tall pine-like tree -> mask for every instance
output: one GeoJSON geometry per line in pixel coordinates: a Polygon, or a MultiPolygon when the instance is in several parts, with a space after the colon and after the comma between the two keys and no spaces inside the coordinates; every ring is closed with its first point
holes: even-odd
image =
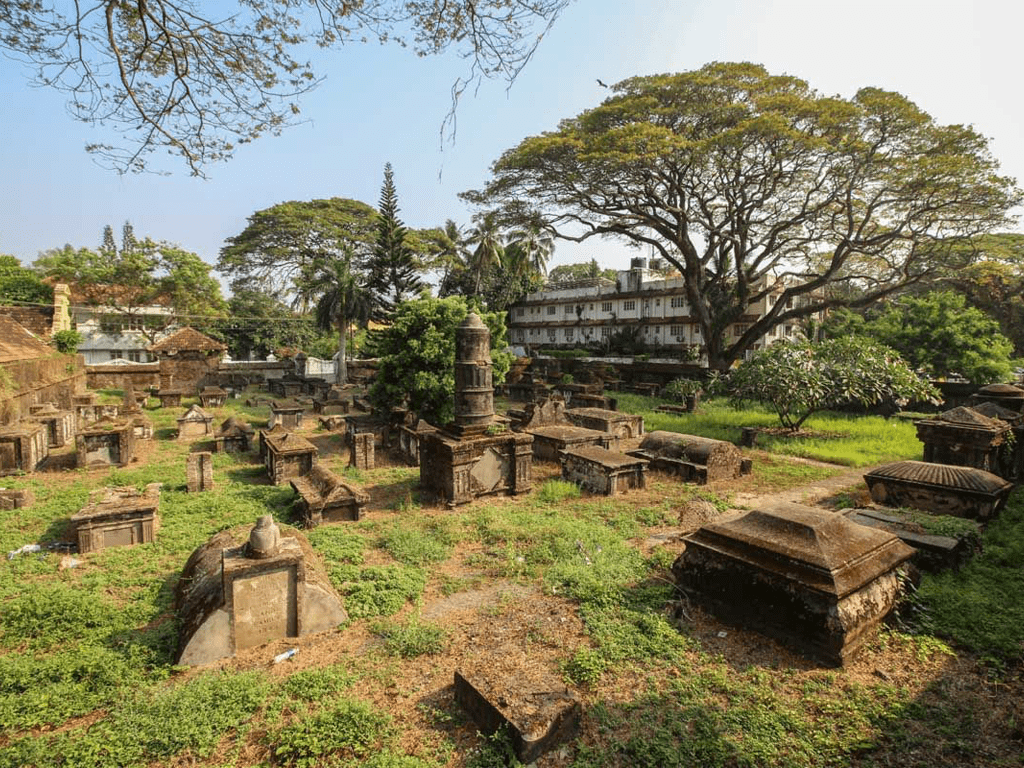
{"type": "Polygon", "coordinates": [[[402,302],[417,295],[423,284],[414,253],[406,243],[407,229],[398,217],[398,201],[391,164],[386,162],[379,204],[378,232],[369,264],[370,288],[373,294],[375,307],[374,316],[379,319],[388,319],[402,302]]]}

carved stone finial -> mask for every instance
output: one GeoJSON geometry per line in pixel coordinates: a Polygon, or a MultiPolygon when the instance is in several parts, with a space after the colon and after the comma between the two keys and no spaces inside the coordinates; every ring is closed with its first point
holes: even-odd
{"type": "Polygon", "coordinates": [[[280,538],[280,531],[270,514],[259,517],[256,525],[250,533],[248,551],[249,556],[258,559],[264,559],[272,557],[278,553],[280,538]]]}

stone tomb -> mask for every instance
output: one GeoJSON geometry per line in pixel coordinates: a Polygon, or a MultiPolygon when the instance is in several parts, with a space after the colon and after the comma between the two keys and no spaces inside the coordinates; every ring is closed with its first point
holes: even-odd
{"type": "Polygon", "coordinates": [[[205,412],[199,405],[193,404],[178,420],[178,440],[193,440],[211,436],[213,432],[213,416],[205,412]]]}
{"type": "Polygon", "coordinates": [[[0,475],[11,474],[22,472],[33,472],[49,456],[49,441],[47,427],[39,422],[27,421],[8,428],[0,428],[0,475]]]}
{"type": "Polygon", "coordinates": [[[536,427],[525,431],[533,437],[532,451],[534,459],[556,462],[560,460],[560,455],[563,451],[588,447],[597,447],[617,452],[619,440],[614,434],[566,424],[536,427]]]}
{"type": "Polygon", "coordinates": [[[268,422],[268,427],[273,427],[279,425],[288,430],[297,430],[302,428],[304,411],[304,407],[291,403],[282,403],[274,402],[271,406],[271,416],[268,422]]]}
{"type": "Polygon", "coordinates": [[[34,499],[32,492],[28,489],[18,489],[4,488],[0,487],[0,511],[8,511],[25,508],[29,506],[33,503],[34,499]]]}
{"type": "Polygon", "coordinates": [[[409,465],[418,466],[420,462],[420,447],[427,436],[437,432],[437,428],[422,419],[417,419],[414,424],[403,424],[398,428],[399,446],[400,455],[409,465]]]}
{"type": "Polygon", "coordinates": [[[60,410],[51,402],[29,406],[30,419],[45,425],[48,447],[53,448],[59,448],[65,446],[74,439],[75,429],[75,415],[72,411],[60,410]]]}
{"type": "Polygon", "coordinates": [[[318,451],[312,443],[298,435],[282,431],[278,433],[271,432],[261,433],[261,444],[265,449],[264,463],[269,477],[273,484],[280,485],[290,478],[303,476],[311,470],[316,463],[318,451]]]}
{"type": "Polygon", "coordinates": [[[609,495],[615,495],[631,489],[643,489],[646,484],[645,473],[649,462],[644,459],[594,446],[588,446],[564,451],[560,455],[563,479],[576,484],[593,493],[609,495]]]}
{"type": "Polygon", "coordinates": [[[120,406],[116,404],[99,404],[95,393],[88,393],[81,395],[75,395],[73,399],[76,421],[76,430],[79,431],[88,425],[103,419],[118,419],[120,411],[120,406]]]}
{"type": "Polygon", "coordinates": [[[1019,413],[990,401],[973,406],[973,410],[986,417],[1003,421],[1010,425],[1013,438],[1010,442],[1013,446],[1004,446],[1000,453],[1000,461],[997,474],[1006,479],[1019,481],[1024,480],[1024,413],[1019,413]]]}
{"type": "Polygon", "coordinates": [[[749,472],[751,467],[748,460],[744,460],[738,448],[729,442],[665,431],[653,431],[645,436],[638,450],[628,451],[629,455],[649,460],[653,469],[677,475],[685,482],[703,483],[734,479],[749,472]]]}
{"type": "Polygon", "coordinates": [[[893,507],[903,506],[916,508],[934,514],[984,520],[995,516],[1005,505],[1013,484],[992,473],[975,468],[915,461],[899,461],[882,466],[863,476],[874,501],[893,507]]]}
{"type": "Polygon", "coordinates": [[[187,455],[186,466],[187,492],[192,493],[212,490],[214,486],[212,463],[212,453],[203,451],[191,453],[187,455]]]}
{"type": "Polygon", "coordinates": [[[305,527],[314,527],[324,523],[351,521],[358,521],[362,516],[365,506],[369,501],[369,495],[343,481],[324,466],[317,464],[307,473],[300,477],[290,478],[289,483],[299,496],[298,511],[305,527]]]}
{"type": "Polygon", "coordinates": [[[479,496],[497,493],[521,494],[531,491],[532,465],[532,435],[507,432],[505,425],[496,422],[493,401],[492,369],[489,348],[489,330],[476,313],[470,313],[456,330],[455,399],[455,422],[434,433],[426,435],[420,444],[420,485],[427,493],[451,506],[468,502],[479,496]]]}
{"type": "Polygon", "coordinates": [[[206,386],[199,392],[198,397],[201,406],[206,409],[222,407],[225,403],[228,395],[228,391],[216,386],[206,386]]]}
{"type": "Polygon", "coordinates": [[[987,402],[996,404],[1019,414],[1024,414],[1024,389],[1010,384],[991,384],[981,388],[971,396],[971,400],[979,404],[987,402]]]}
{"type": "Polygon", "coordinates": [[[643,437],[644,427],[643,417],[599,408],[575,408],[566,410],[566,418],[574,425],[599,431],[612,433],[621,440],[643,437]]]}
{"type": "Polygon", "coordinates": [[[1001,420],[989,418],[968,407],[957,407],[931,418],[915,421],[918,439],[924,443],[924,462],[972,467],[992,472],[1000,466],[1000,453],[1010,433],[1010,426],[1001,420]]]}
{"type": "Polygon", "coordinates": [[[826,664],[841,665],[853,658],[900,597],[901,587],[897,569],[911,557],[914,551],[891,533],[853,523],[841,515],[793,503],[782,503],[729,520],[709,523],[685,538],[686,548],[671,568],[679,586],[687,595],[722,620],[761,632],[826,664]]]}
{"type": "Polygon", "coordinates": [[[562,744],[574,740],[579,734],[582,710],[578,697],[566,687],[559,676],[551,672],[531,667],[519,667],[516,660],[521,654],[512,649],[505,653],[501,647],[471,668],[463,667],[454,672],[454,697],[483,734],[490,735],[505,728],[515,757],[523,764],[531,764],[545,753],[562,744]]]}
{"type": "Polygon", "coordinates": [[[180,621],[178,665],[199,665],[234,656],[236,652],[280,639],[295,638],[332,629],[348,619],[342,604],[318,558],[302,534],[297,531],[283,537],[270,516],[263,516],[251,531],[247,544],[238,540],[238,534],[223,530],[193,552],[184,568],[175,591],[174,606],[180,621]]]}
{"type": "Polygon", "coordinates": [[[214,437],[215,451],[220,452],[244,453],[251,450],[255,432],[252,426],[238,417],[232,416],[223,422],[214,437]]]}
{"type": "Polygon", "coordinates": [[[135,545],[154,541],[159,527],[159,518],[158,514],[160,483],[149,483],[141,494],[133,487],[103,488],[90,492],[88,505],[70,518],[76,533],[79,552],[83,554],[111,547],[135,545]]]}
{"type": "Polygon", "coordinates": [[[159,399],[161,408],[176,408],[180,407],[182,398],[185,394],[183,390],[175,388],[162,388],[156,392],[156,397],[159,399]]]}
{"type": "Polygon", "coordinates": [[[911,562],[921,570],[932,572],[959,568],[976,553],[978,539],[968,536],[951,537],[927,533],[922,526],[907,515],[891,510],[884,512],[873,509],[852,509],[843,511],[843,515],[855,523],[888,531],[899,537],[904,543],[913,548],[914,552],[911,562]]]}
{"type": "Polygon", "coordinates": [[[76,465],[80,468],[107,466],[125,466],[134,459],[135,441],[134,427],[130,420],[103,419],[90,425],[76,434],[76,465]]]}
{"type": "Polygon", "coordinates": [[[280,397],[293,397],[303,393],[304,389],[303,380],[296,378],[291,372],[280,379],[272,379],[268,380],[267,385],[271,393],[280,397]]]}

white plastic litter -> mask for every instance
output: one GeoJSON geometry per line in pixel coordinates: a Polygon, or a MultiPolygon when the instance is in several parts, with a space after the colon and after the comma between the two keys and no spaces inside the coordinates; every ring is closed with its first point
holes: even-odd
{"type": "Polygon", "coordinates": [[[8,552],[8,560],[13,560],[16,556],[27,553],[39,552],[42,547],[38,544],[26,544],[16,550],[8,552]]]}
{"type": "Polygon", "coordinates": [[[273,662],[275,664],[280,663],[289,659],[295,656],[297,652],[297,648],[292,648],[274,657],[273,662]]]}

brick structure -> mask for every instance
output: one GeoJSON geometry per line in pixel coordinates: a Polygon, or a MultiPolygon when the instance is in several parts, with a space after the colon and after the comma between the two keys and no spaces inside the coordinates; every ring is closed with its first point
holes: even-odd
{"type": "Polygon", "coordinates": [[[351,434],[350,461],[350,465],[361,470],[370,470],[374,468],[375,464],[375,435],[371,432],[360,432],[351,434]]]}
{"type": "Polygon", "coordinates": [[[178,440],[193,440],[213,436],[213,416],[205,412],[200,406],[193,404],[178,420],[178,440]]]}
{"type": "Polygon", "coordinates": [[[684,481],[700,484],[737,478],[751,471],[750,460],[745,460],[737,447],[730,442],[664,431],[654,431],[645,436],[638,450],[628,451],[629,455],[650,460],[652,469],[672,473],[684,481]]]}
{"type": "Polygon", "coordinates": [[[902,591],[897,570],[914,552],[891,533],[854,523],[839,514],[791,503],[783,503],[722,522],[710,522],[686,538],[686,548],[671,568],[679,585],[689,597],[726,622],[752,628],[827,664],[842,665],[856,655],[897,601],[902,591]]]}
{"type": "Polygon", "coordinates": [[[297,510],[300,517],[306,527],[315,527],[321,524],[345,521],[358,521],[362,516],[364,508],[369,500],[369,495],[342,480],[332,472],[320,464],[316,464],[306,475],[290,479],[289,483],[298,495],[297,510]]]}
{"type": "Polygon", "coordinates": [[[269,477],[273,484],[280,485],[290,478],[302,476],[309,472],[316,462],[318,453],[317,448],[307,440],[295,434],[282,431],[278,433],[263,433],[261,444],[265,451],[264,462],[269,477]]]}
{"type": "Polygon", "coordinates": [[[644,424],[642,416],[629,414],[598,408],[575,408],[566,410],[566,418],[574,425],[603,432],[609,432],[624,440],[642,437],[644,433],[644,424]]]}
{"type": "Polygon", "coordinates": [[[645,474],[649,461],[595,446],[586,446],[563,451],[560,455],[563,479],[576,484],[594,493],[609,495],[615,495],[631,489],[643,489],[646,484],[645,474]]]}
{"type": "Polygon", "coordinates": [[[173,388],[183,390],[187,393],[197,393],[205,384],[216,380],[221,359],[228,348],[225,345],[189,327],[185,327],[148,347],[148,351],[157,357],[160,368],[161,390],[167,390],[173,388]]]}
{"type": "Polygon", "coordinates": [[[420,445],[420,484],[427,492],[450,505],[466,503],[479,496],[496,493],[522,494],[531,491],[532,471],[532,435],[507,432],[505,425],[497,422],[494,416],[492,372],[489,350],[489,331],[477,314],[470,313],[456,330],[455,395],[455,422],[433,434],[426,435],[420,445]]]}
{"type": "Polygon", "coordinates": [[[198,398],[201,405],[205,409],[221,407],[225,404],[228,395],[227,391],[220,387],[214,386],[205,386],[199,393],[198,398]]]}
{"type": "Polygon", "coordinates": [[[924,462],[955,465],[977,468],[987,471],[997,471],[1001,463],[1001,454],[1011,432],[1011,426],[1002,420],[986,417],[969,407],[957,407],[932,418],[914,421],[918,437],[924,444],[924,462]]]}
{"type": "Polygon", "coordinates": [[[76,434],[76,465],[80,468],[103,466],[125,466],[134,459],[135,441],[134,428],[131,422],[127,420],[103,419],[90,425],[76,434]]]}
{"type": "Polygon", "coordinates": [[[212,452],[194,452],[187,455],[186,466],[187,492],[192,493],[212,490],[214,487],[212,461],[212,452]]]}
{"type": "Polygon", "coordinates": [[[291,403],[281,403],[275,402],[271,404],[271,416],[268,422],[268,427],[272,427],[280,425],[287,430],[297,430],[302,428],[303,423],[304,407],[291,403]]]}
{"type": "Polygon", "coordinates": [[[148,543],[154,541],[159,527],[158,514],[160,483],[147,484],[144,492],[140,494],[132,487],[98,489],[90,494],[88,505],[70,518],[76,532],[79,552],[83,554],[111,547],[148,543]]]}
{"type": "Polygon", "coordinates": [[[0,428],[0,475],[15,474],[21,472],[33,472],[47,458],[49,451],[48,430],[43,424],[32,422],[25,422],[14,427],[0,428]]]}
{"type": "Polygon", "coordinates": [[[35,501],[32,492],[28,489],[18,489],[4,488],[0,487],[0,511],[10,511],[25,508],[29,506],[35,501]]]}
{"type": "Polygon", "coordinates": [[[75,415],[71,410],[59,410],[52,402],[30,406],[30,419],[41,424],[46,428],[47,439],[49,448],[59,448],[64,446],[74,439],[75,431],[75,415]]]}
{"type": "Polygon", "coordinates": [[[894,507],[912,507],[934,514],[985,520],[996,515],[1005,505],[1013,484],[992,473],[977,468],[913,461],[899,461],[882,466],[863,476],[874,501],[894,507]]]}
{"type": "Polygon", "coordinates": [[[161,408],[176,408],[181,406],[181,401],[184,394],[183,390],[176,388],[162,388],[157,391],[156,396],[159,399],[161,408]]]}
{"type": "Polygon", "coordinates": [[[237,417],[232,416],[225,420],[214,437],[216,452],[224,452],[243,453],[251,450],[255,431],[251,425],[237,417]]]}
{"type": "Polygon", "coordinates": [[[283,537],[270,516],[263,516],[249,533],[247,544],[242,542],[238,533],[222,531],[192,553],[182,572],[175,591],[173,606],[178,615],[180,628],[177,663],[181,665],[202,665],[233,656],[238,651],[286,638],[295,638],[332,629],[345,622],[348,617],[321,563],[303,535],[296,530],[283,537]]]}

